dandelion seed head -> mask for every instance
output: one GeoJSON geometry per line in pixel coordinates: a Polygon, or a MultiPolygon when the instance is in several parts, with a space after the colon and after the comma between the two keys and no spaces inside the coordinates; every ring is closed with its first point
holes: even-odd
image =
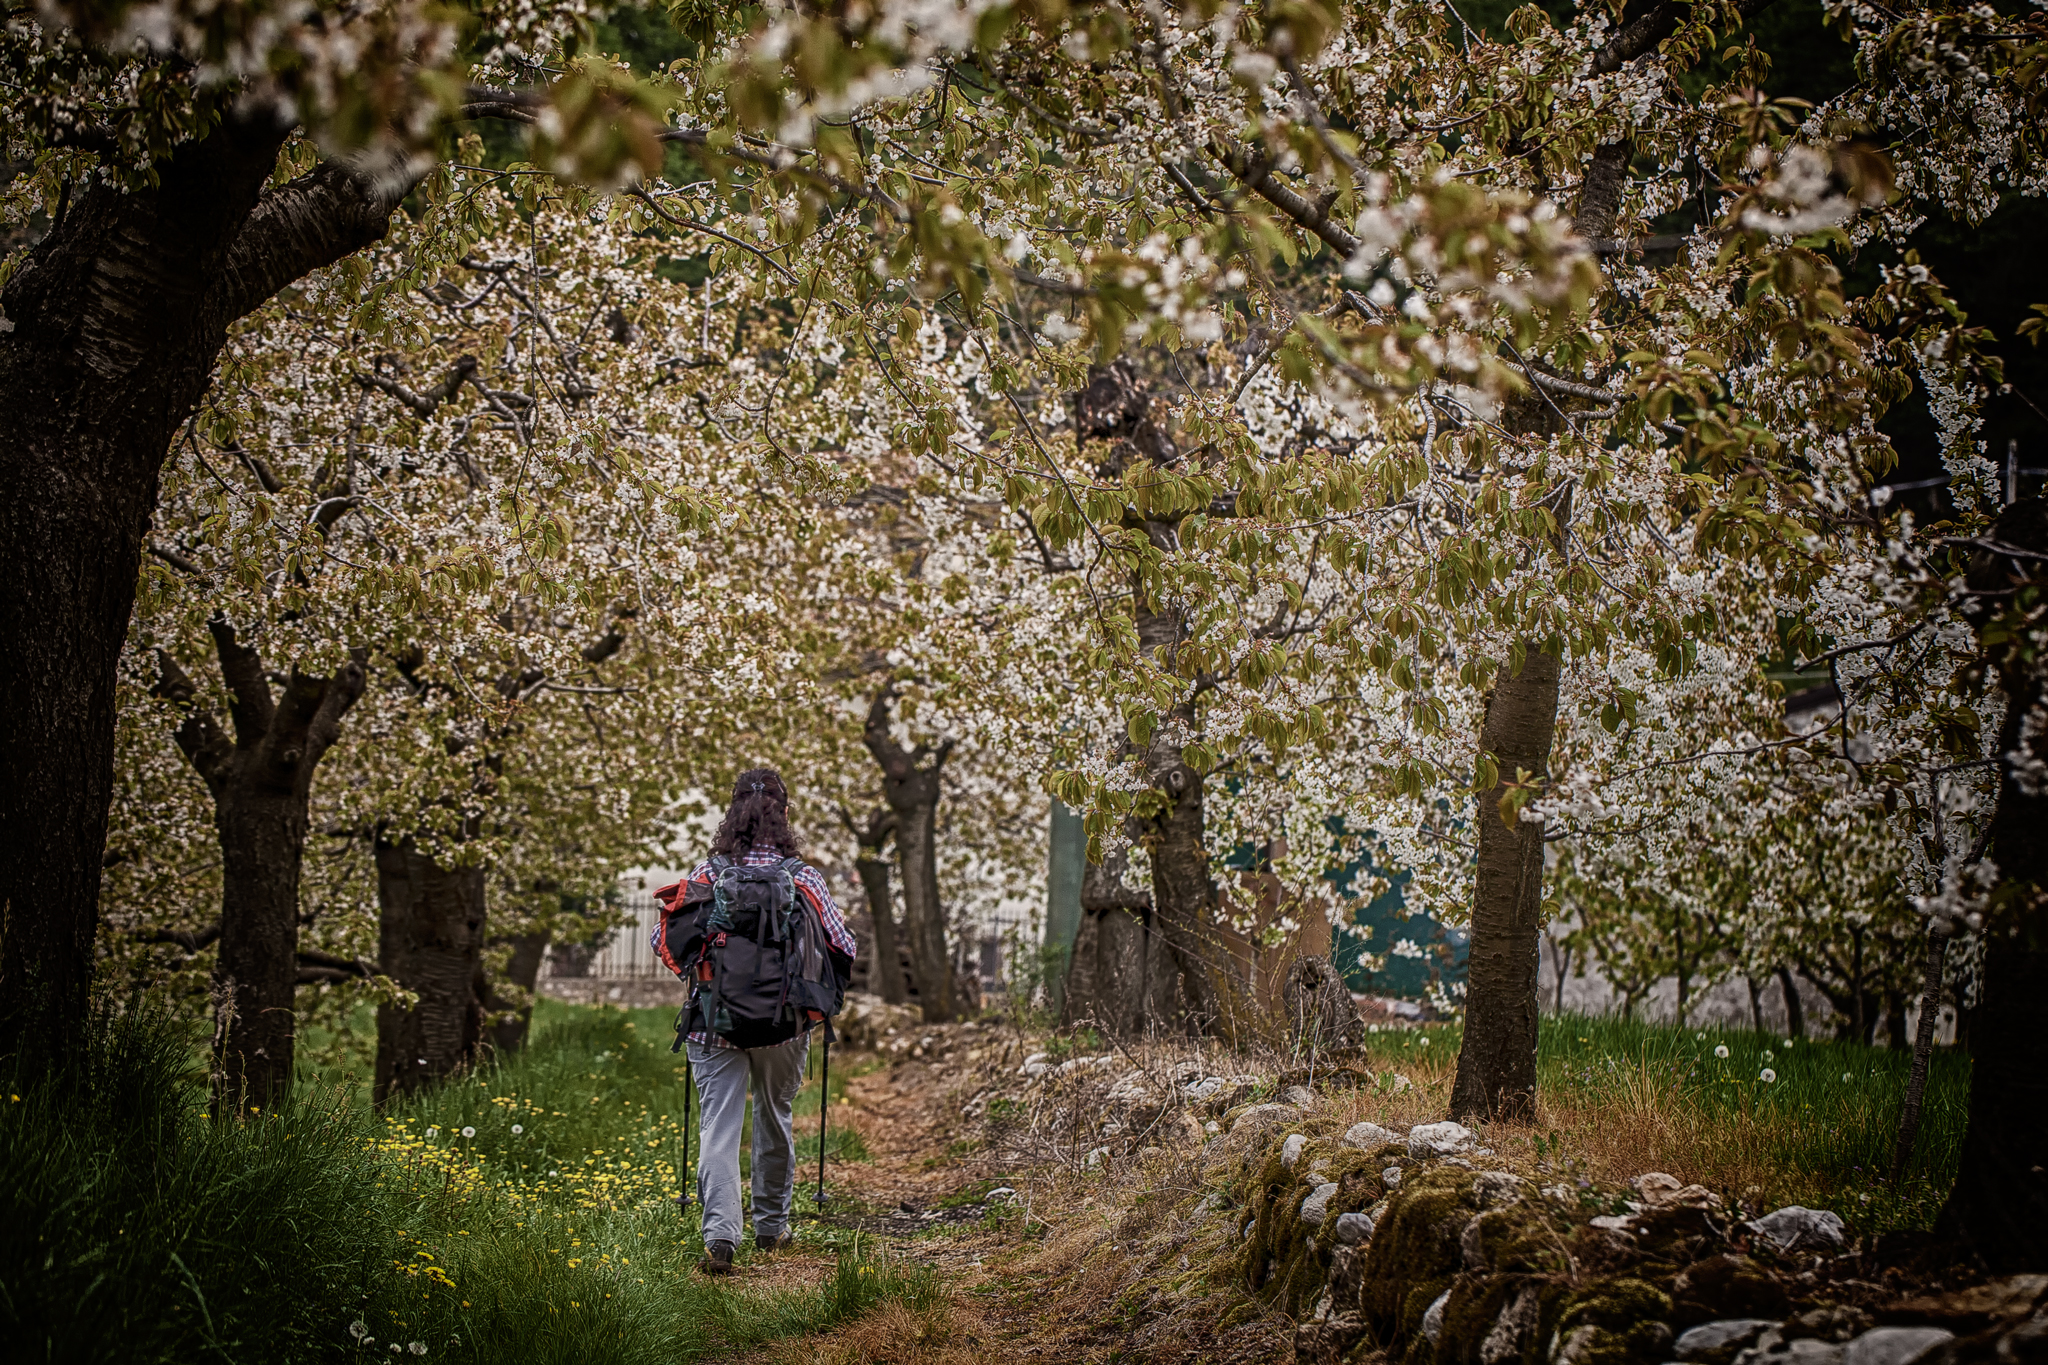
{"type": "Polygon", "coordinates": [[[359,1341],[363,1340],[367,1334],[368,1330],[366,1322],[360,1318],[349,1324],[348,1330],[351,1337],[359,1341]]]}
{"type": "Polygon", "coordinates": [[[1759,1072],[1759,1080],[1764,1083],[1769,1084],[1775,1083],[1778,1074],[1772,1068],[1766,1067],[1759,1072]]]}
{"type": "Polygon", "coordinates": [[[467,1139],[474,1138],[476,1134],[476,1129],[472,1126],[465,1126],[460,1131],[463,1138],[467,1139]]]}
{"type": "Polygon", "coordinates": [[[1850,1082],[1853,1078],[1852,1072],[1846,1071],[1842,1073],[1841,1080],[1844,1082],[1850,1082]]]}
{"type": "Polygon", "coordinates": [[[1727,1059],[1730,1055],[1730,1050],[1725,1044],[1717,1046],[1714,1050],[1714,1054],[1717,1059],[1727,1059]]]}
{"type": "Polygon", "coordinates": [[[524,1132],[523,1125],[517,1124],[513,1124],[510,1129],[511,1134],[515,1136],[521,1135],[524,1132]]]}

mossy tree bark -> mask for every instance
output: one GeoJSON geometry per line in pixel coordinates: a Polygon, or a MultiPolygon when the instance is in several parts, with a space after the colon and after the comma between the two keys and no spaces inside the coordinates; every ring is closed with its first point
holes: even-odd
{"type": "Polygon", "coordinates": [[[380,954],[383,973],[418,997],[412,1008],[380,1005],[374,1099],[379,1105],[461,1071],[474,1059],[484,1035],[482,951],[486,918],[486,879],[483,867],[446,868],[408,837],[394,842],[379,838],[376,848],[380,910],[380,954]]]}
{"type": "Polygon", "coordinates": [[[895,818],[894,830],[905,903],[905,933],[916,979],[922,1015],[926,1023],[945,1023],[953,1018],[956,991],[947,945],[945,912],[940,901],[936,864],[936,812],[942,792],[942,771],[953,746],[950,739],[936,746],[899,744],[891,735],[891,713],[895,692],[886,686],[874,697],[864,728],[864,742],[882,770],[884,798],[895,818]]]}
{"type": "Polygon", "coordinates": [[[228,621],[217,619],[209,624],[221,673],[229,692],[232,736],[209,711],[191,708],[197,687],[172,656],[160,651],[158,693],[187,711],[173,738],[212,795],[223,872],[219,949],[215,974],[214,1095],[216,1105],[229,1112],[274,1103],[292,1084],[295,1036],[294,994],[301,977],[299,891],[314,774],[365,686],[364,655],[359,651],[330,678],[292,670],[278,699],[259,652],[240,641],[228,621]]]}
{"type": "Polygon", "coordinates": [[[1995,523],[1991,540],[2011,553],[1984,550],[1973,556],[1967,583],[1989,606],[1977,623],[1983,643],[1997,665],[2007,707],[1999,739],[2000,788],[1986,849],[2000,876],[1987,919],[1978,1016],[1972,1023],[1972,1078],[1967,1129],[1956,1182],[1936,1228],[1960,1239],[1990,1268],[2006,1273],[2048,1267],[2048,1126],[2040,1117],[2048,1111],[2048,785],[2037,776],[2048,761],[2048,534],[2048,500],[2038,497],[2009,505],[1995,523]]]}

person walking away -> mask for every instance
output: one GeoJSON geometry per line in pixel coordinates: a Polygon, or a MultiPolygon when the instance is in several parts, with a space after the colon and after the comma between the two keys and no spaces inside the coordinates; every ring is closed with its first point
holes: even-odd
{"type": "Polygon", "coordinates": [[[829,1047],[831,1018],[840,1008],[858,946],[821,873],[805,862],[788,822],[788,789],[774,769],[756,768],[741,774],[708,858],[683,880],[654,893],[665,909],[651,938],[656,955],[689,986],[678,1022],[679,1043],[687,1037],[688,1059],[701,1116],[697,1191],[706,1250],[698,1268],[708,1275],[729,1275],[742,1233],[738,1152],[750,1082],[753,1108],[750,1219],[760,1250],[778,1250],[794,1242],[789,1223],[796,1169],[792,1106],[805,1074],[811,1030],[823,1025],[829,1047]]]}

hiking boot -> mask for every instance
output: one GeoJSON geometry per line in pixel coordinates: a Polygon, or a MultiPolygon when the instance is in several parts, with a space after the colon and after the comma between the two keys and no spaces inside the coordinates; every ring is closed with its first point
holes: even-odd
{"type": "Polygon", "coordinates": [[[786,1230],[777,1234],[761,1234],[757,1236],[756,1243],[758,1249],[763,1252],[775,1252],[793,1247],[797,1240],[793,1232],[786,1230]]]}
{"type": "Polygon", "coordinates": [[[734,1244],[723,1241],[715,1241],[707,1244],[706,1254],[700,1259],[699,1268],[701,1273],[711,1276],[723,1276],[733,1274],[734,1244]]]}

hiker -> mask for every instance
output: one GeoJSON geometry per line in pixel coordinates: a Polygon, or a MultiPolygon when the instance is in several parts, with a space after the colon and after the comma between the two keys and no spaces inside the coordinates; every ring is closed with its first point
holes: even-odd
{"type": "Polygon", "coordinates": [[[787,820],[787,788],[774,769],[757,768],[741,774],[708,859],[681,881],[654,893],[666,908],[651,938],[656,955],[689,986],[688,999],[677,1021],[679,1047],[687,1036],[687,1057],[701,1114],[698,1192],[706,1250],[698,1268],[709,1275],[729,1275],[741,1234],[738,1151],[749,1080],[753,1091],[752,1185],[749,1214],[760,1250],[778,1250],[794,1243],[789,1224],[796,1165],[791,1106],[805,1074],[811,1029],[823,1025],[829,1066],[830,1017],[839,1010],[858,946],[819,871],[805,863],[787,820]]]}

